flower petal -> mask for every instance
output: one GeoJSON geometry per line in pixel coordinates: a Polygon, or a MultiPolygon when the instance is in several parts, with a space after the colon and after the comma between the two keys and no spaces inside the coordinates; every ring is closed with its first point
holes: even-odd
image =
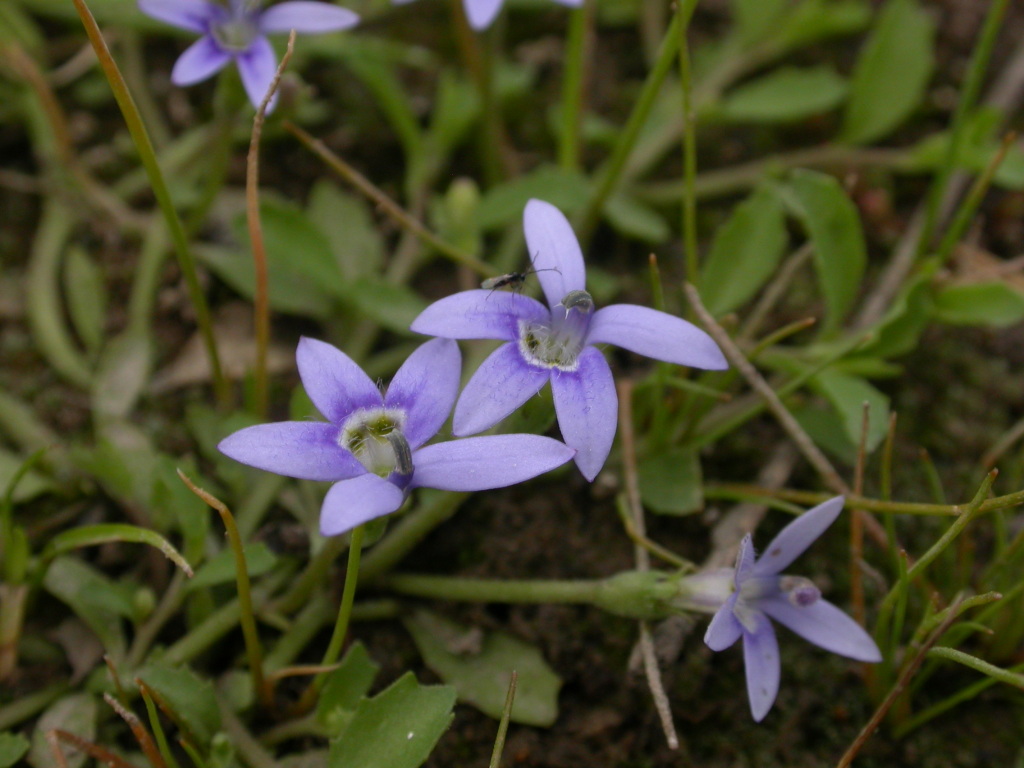
{"type": "Polygon", "coordinates": [[[405,496],[402,490],[377,475],[368,472],[360,476],[339,482],[330,488],[324,500],[321,511],[320,528],[322,535],[327,536],[339,535],[361,524],[373,519],[396,511],[403,503],[405,496]]]}
{"type": "Polygon", "coordinates": [[[333,345],[304,336],[299,343],[296,355],[298,370],[307,394],[321,414],[330,421],[340,425],[350,414],[359,409],[378,408],[383,405],[383,397],[375,384],[356,363],[333,345]]]}
{"type": "Polygon", "coordinates": [[[584,0],[553,0],[562,5],[569,7],[579,7],[583,5],[584,0]]]}
{"type": "Polygon", "coordinates": [[[506,343],[493,352],[479,367],[464,388],[455,407],[453,422],[453,433],[458,436],[475,434],[493,426],[513,412],[540,390],[550,377],[550,371],[529,365],[523,360],[516,343],[506,343]]]}
{"type": "Polygon", "coordinates": [[[293,29],[299,33],[312,34],[327,33],[351,28],[359,22],[359,16],[352,11],[329,3],[306,0],[295,0],[288,2],[283,2],[269,7],[260,14],[258,23],[261,31],[265,33],[287,33],[293,29]]]}
{"type": "Polygon", "coordinates": [[[473,437],[434,444],[421,449],[413,455],[414,473],[410,487],[425,487],[453,491],[476,491],[504,487],[528,480],[564,464],[573,457],[574,451],[559,441],[543,436],[523,434],[506,434],[473,437]]]}
{"type": "Polygon", "coordinates": [[[385,407],[405,410],[407,414],[403,432],[411,448],[415,449],[435,435],[449,416],[458,394],[461,375],[461,358],[458,345],[450,339],[432,339],[416,349],[397,371],[388,388],[384,401],[385,407]]]}
{"type": "Polygon", "coordinates": [[[464,0],[464,7],[471,27],[475,30],[479,31],[488,28],[500,10],[503,4],[504,0],[464,0]]]}
{"type": "Polygon", "coordinates": [[[882,660],[880,652],[874,641],[862,627],[840,609],[826,600],[820,599],[810,605],[801,607],[794,605],[782,595],[758,600],[758,607],[771,617],[805,639],[831,652],[854,659],[867,662],[878,662],[882,660]]]}
{"type": "Polygon", "coordinates": [[[845,499],[841,496],[837,496],[807,511],[785,526],[767,546],[752,571],[752,575],[767,575],[779,573],[790,564],[800,555],[831,525],[841,512],[845,499]]]}
{"type": "Polygon", "coordinates": [[[742,633],[742,626],[732,611],[737,599],[737,593],[733,592],[722,606],[714,615],[705,633],[704,642],[712,651],[722,651],[732,646],[740,637],[742,633]]]}
{"type": "Polygon", "coordinates": [[[414,320],[409,328],[414,332],[454,339],[498,339],[512,342],[519,338],[519,321],[550,323],[550,311],[538,301],[520,294],[501,291],[477,289],[454,294],[431,304],[414,320]]]}
{"type": "Polygon", "coordinates": [[[567,293],[574,290],[585,290],[586,275],[582,252],[578,241],[568,221],[559,209],[549,203],[536,199],[530,199],[524,209],[524,230],[530,258],[549,305],[553,307],[560,303],[567,293]]]}
{"type": "Polygon", "coordinates": [[[140,11],[151,17],[177,27],[201,34],[207,34],[210,19],[216,17],[217,13],[211,3],[204,0],[138,0],[138,6],[140,11]]]}
{"type": "Polygon", "coordinates": [[[234,433],[220,442],[218,449],[232,459],[263,470],[295,478],[320,481],[338,481],[365,473],[365,469],[352,454],[337,443],[338,426],[321,422],[279,422],[253,426],[234,433]]]}
{"type": "Polygon", "coordinates": [[[602,353],[594,347],[585,347],[579,358],[579,367],[573,372],[555,370],[551,377],[553,398],[559,427],[566,444],[577,451],[575,461],[581,472],[591,482],[603,466],[610,451],[616,430],[618,401],[613,377],[609,366],[602,353]]]}
{"type": "Polygon", "coordinates": [[[761,721],[771,708],[777,696],[780,679],[780,661],[776,636],[769,620],[764,614],[755,612],[753,618],[757,625],[755,632],[744,632],[743,643],[746,680],[751,712],[755,721],[761,721]]]}
{"type": "MultiPolygon", "coordinates": [[[[277,58],[272,46],[265,36],[256,36],[245,51],[237,55],[237,64],[245,90],[253,106],[258,108],[269,91],[276,73],[277,63],[277,58]]],[[[273,110],[279,94],[275,93],[267,108],[267,115],[273,110]]]]}
{"type": "Polygon", "coordinates": [[[231,55],[222,50],[210,36],[204,36],[188,47],[177,59],[171,73],[171,81],[178,86],[188,86],[205,80],[223,68],[231,59],[231,55]]]}
{"type": "Polygon", "coordinates": [[[748,533],[743,538],[740,544],[737,554],[737,559],[735,575],[735,583],[737,590],[743,581],[752,575],[752,570],[755,563],[755,553],[752,540],[752,536],[748,533]]]}
{"type": "Polygon", "coordinates": [[[725,357],[710,336],[692,324],[675,316],[646,307],[635,305],[622,304],[605,307],[597,311],[592,318],[587,343],[610,343],[641,355],[681,365],[710,370],[722,370],[729,367],[725,357]]]}

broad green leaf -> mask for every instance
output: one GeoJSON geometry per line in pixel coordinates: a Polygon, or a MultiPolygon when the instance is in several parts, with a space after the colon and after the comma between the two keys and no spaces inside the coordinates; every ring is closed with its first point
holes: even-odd
{"type": "Polygon", "coordinates": [[[322,179],[316,182],[310,194],[308,209],[308,220],[325,236],[338,263],[341,278],[346,281],[378,271],[384,262],[384,243],[368,206],[362,199],[342,190],[332,181],[322,179]]]}
{"type": "Polygon", "coordinates": [[[152,365],[152,353],[149,336],[128,331],[113,339],[104,347],[98,363],[92,387],[92,406],[95,418],[125,418],[134,408],[148,381],[152,365]]]}
{"type": "Polygon", "coordinates": [[[557,716],[557,696],[562,682],[545,660],[537,648],[503,632],[495,631],[484,632],[455,623],[437,614],[424,610],[418,610],[404,622],[428,666],[446,682],[454,686],[461,701],[471,704],[497,720],[502,715],[512,670],[518,673],[517,693],[511,714],[512,721],[530,725],[546,727],[553,724],[557,716]]]}
{"type": "Polygon", "coordinates": [[[130,503],[148,504],[152,493],[152,486],[158,455],[146,434],[136,426],[124,420],[111,419],[102,423],[102,427],[97,444],[94,448],[76,447],[72,450],[72,459],[81,470],[94,476],[112,496],[130,503]]]}
{"type": "Polygon", "coordinates": [[[221,718],[213,687],[209,681],[202,679],[186,667],[169,667],[155,664],[147,666],[138,672],[137,677],[145,683],[162,703],[161,707],[188,733],[195,744],[205,751],[216,733],[221,729],[221,718]]]}
{"type": "Polygon", "coordinates": [[[410,335],[409,327],[414,319],[426,308],[427,304],[421,296],[406,286],[389,283],[378,277],[372,276],[365,276],[347,285],[348,301],[361,313],[389,330],[405,335],[410,335]]]}
{"type": "Polygon", "coordinates": [[[123,658],[125,651],[125,643],[121,617],[133,617],[136,611],[134,599],[134,588],[129,582],[113,581],[91,566],[74,557],[57,557],[47,568],[43,583],[48,592],[68,605],[93,631],[101,641],[106,651],[116,660],[123,658]]]}
{"type": "MultiPolygon", "coordinates": [[[[188,591],[236,581],[236,573],[233,549],[226,548],[206,562],[202,567],[197,570],[194,577],[187,584],[188,591]]],[[[255,577],[271,571],[277,561],[276,555],[262,542],[255,542],[243,547],[249,577],[255,577]]]]}
{"type": "Polygon", "coordinates": [[[784,67],[735,88],[728,93],[713,114],[717,118],[731,122],[776,123],[793,122],[828,111],[838,106],[847,95],[847,82],[828,65],[806,68],[784,67]]]}
{"type": "Polygon", "coordinates": [[[452,710],[456,700],[456,690],[450,686],[420,686],[410,671],[375,697],[361,701],[345,731],[331,742],[329,768],[417,768],[426,760],[437,741],[449,726],[453,717],[452,710]]]}
{"type": "Polygon", "coordinates": [[[588,179],[580,172],[564,170],[555,166],[544,165],[526,174],[492,188],[482,198],[479,211],[481,229],[488,230],[498,228],[520,220],[525,206],[529,199],[537,197],[546,200],[569,215],[578,210],[584,205],[589,194],[590,185],[588,179]]]}
{"type": "MultiPolygon", "coordinates": [[[[321,319],[329,317],[344,287],[341,270],[327,236],[315,226],[308,215],[296,206],[272,200],[265,200],[260,206],[260,213],[267,264],[271,307],[282,312],[321,319]]],[[[245,297],[252,299],[255,287],[254,267],[244,214],[233,223],[239,246],[229,248],[210,246],[197,249],[197,253],[217,275],[245,297]]]]}
{"type": "Polygon", "coordinates": [[[857,446],[849,437],[841,416],[830,406],[816,404],[801,406],[793,409],[793,415],[815,444],[847,464],[853,465],[857,459],[857,446]]]}
{"type": "MultiPolygon", "coordinates": [[[[47,732],[56,729],[64,730],[90,741],[95,740],[98,710],[95,697],[91,694],[83,693],[74,693],[59,699],[46,710],[36,723],[32,736],[30,750],[27,757],[27,762],[36,768],[54,768],[54,756],[46,737],[47,732]]],[[[64,746],[62,750],[67,768],[80,768],[86,763],[87,755],[69,746],[64,746]]]]}
{"type": "Polygon", "coordinates": [[[673,515],[684,515],[694,513],[703,509],[702,475],[700,461],[696,451],[683,447],[677,447],[647,456],[638,468],[640,491],[644,505],[657,513],[673,515]]]}
{"type": "Polygon", "coordinates": [[[0,733],[0,768],[10,768],[16,764],[29,749],[31,743],[22,735],[9,732],[0,733]]]}
{"type": "Polygon", "coordinates": [[[106,317],[107,297],[106,288],[102,271],[92,258],[80,247],[72,247],[68,250],[64,273],[64,290],[67,300],[69,314],[76,332],[92,355],[98,352],[102,342],[106,317]]]}
{"type": "Polygon", "coordinates": [[[369,690],[379,670],[379,665],[372,660],[362,643],[356,642],[347,651],[338,668],[328,674],[317,703],[316,712],[317,720],[335,734],[340,732],[369,690]]]}
{"type": "Polygon", "coordinates": [[[814,259],[826,304],[826,315],[822,330],[825,335],[837,330],[858,293],[866,262],[866,247],[857,209],[834,177],[814,171],[796,170],[790,176],[788,185],[784,189],[784,198],[807,232],[814,247],[814,259]]]}
{"type": "Polygon", "coordinates": [[[661,214],[634,198],[623,194],[618,194],[612,196],[604,205],[603,213],[610,225],[621,234],[628,238],[642,241],[652,244],[664,244],[671,236],[671,229],[661,214]]]}
{"type": "Polygon", "coordinates": [[[733,17],[740,37],[743,41],[748,43],[756,41],[775,29],[784,15],[791,6],[790,0],[732,0],[731,4],[733,17]]]}
{"type": "Polygon", "coordinates": [[[860,31],[867,27],[871,20],[871,4],[866,0],[803,0],[795,6],[792,12],[781,21],[773,32],[774,42],[781,50],[788,50],[833,37],[852,34],[860,31]]]}
{"type": "Polygon", "coordinates": [[[1024,293],[1001,281],[995,281],[960,285],[954,285],[943,288],[935,296],[934,310],[936,318],[943,322],[958,325],[982,325],[996,327],[1005,327],[1024,320],[1024,293]]]}
{"type": "MultiPolygon", "coordinates": [[[[13,502],[20,503],[52,490],[53,484],[41,474],[30,469],[21,478],[12,495],[13,502]]],[[[9,485],[26,461],[23,457],[0,448],[0,499],[6,494],[9,485]]]]}
{"type": "Polygon", "coordinates": [[[839,415],[847,439],[855,446],[860,444],[862,430],[864,402],[868,404],[869,411],[866,449],[870,452],[884,439],[888,428],[889,414],[889,398],[862,378],[849,375],[834,369],[829,369],[818,374],[812,381],[812,386],[824,396],[839,415]]]}
{"type": "Polygon", "coordinates": [[[922,101],[931,75],[934,62],[934,26],[930,17],[916,0],[889,0],[879,16],[874,29],[859,57],[852,76],[851,89],[842,134],[844,140],[852,143],[865,144],[883,137],[903,123],[922,101]]]}
{"type": "Polygon", "coordinates": [[[701,297],[709,311],[717,316],[737,308],[753,296],[776,269],[788,242],[784,211],[776,193],[765,187],[761,187],[735,209],[732,215],[717,231],[701,274],[701,297]]]}
{"type": "Polygon", "coordinates": [[[873,328],[874,338],[858,350],[857,354],[882,358],[896,357],[907,353],[916,348],[919,339],[932,316],[933,304],[931,285],[931,269],[924,269],[904,286],[881,321],[873,328]]]}

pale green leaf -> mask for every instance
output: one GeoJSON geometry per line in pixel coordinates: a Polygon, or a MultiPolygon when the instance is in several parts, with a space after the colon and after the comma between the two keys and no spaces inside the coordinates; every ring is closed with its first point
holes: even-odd
{"type": "Polygon", "coordinates": [[[943,322],[958,325],[980,325],[996,327],[1004,327],[1015,324],[1024,319],[1024,293],[1001,281],[946,286],[935,295],[934,311],[936,318],[943,322]]]}
{"type": "Polygon", "coordinates": [[[814,261],[826,303],[826,314],[823,330],[827,335],[838,328],[857,295],[866,264],[866,246],[857,209],[837,181],[832,177],[815,171],[797,170],[791,174],[788,185],[784,189],[785,200],[808,234],[814,249],[814,261]]]}
{"type": "Polygon", "coordinates": [[[887,432],[889,419],[889,398],[862,378],[844,373],[835,369],[829,369],[818,374],[812,381],[812,386],[826,398],[840,417],[846,438],[854,445],[859,445],[861,440],[864,404],[867,403],[869,411],[866,449],[870,452],[884,439],[887,432]]]}
{"type": "Polygon", "coordinates": [[[641,496],[645,506],[657,513],[672,515],[685,515],[700,511],[704,505],[701,465],[696,451],[686,448],[672,448],[647,456],[639,466],[638,471],[641,496]]]}
{"type": "Polygon", "coordinates": [[[859,57],[852,76],[851,89],[842,134],[844,141],[860,144],[868,143],[883,137],[902,124],[918,106],[924,97],[934,64],[934,25],[929,15],[915,0],[889,0],[879,16],[874,29],[859,57]]]}
{"type": "Polygon", "coordinates": [[[9,732],[4,732],[0,734],[0,768],[10,768],[16,764],[28,750],[31,742],[22,735],[9,732]]]}
{"type": "Polygon", "coordinates": [[[731,122],[776,123],[793,122],[828,111],[838,106],[846,96],[848,88],[846,81],[829,66],[822,65],[808,68],[784,67],[735,88],[729,92],[713,114],[717,118],[731,122]]]}
{"type": "Polygon", "coordinates": [[[537,648],[503,632],[497,631],[484,632],[457,624],[437,614],[424,610],[419,610],[405,620],[405,624],[429,667],[456,689],[460,700],[471,704],[492,717],[500,718],[504,708],[511,672],[518,672],[517,694],[511,713],[511,721],[536,726],[551,726],[557,717],[557,696],[562,682],[545,660],[537,648]]]}
{"type": "MultiPolygon", "coordinates": [[[[202,567],[197,570],[194,577],[187,584],[187,590],[201,589],[216,585],[235,581],[236,573],[234,551],[226,548],[206,562],[202,567]]],[[[273,568],[277,561],[276,555],[262,542],[254,542],[243,547],[249,577],[254,577],[267,573],[273,568]]]]}
{"type": "Polygon", "coordinates": [[[532,198],[540,198],[554,205],[568,215],[580,209],[586,202],[591,187],[587,178],[579,172],[564,170],[555,166],[544,165],[530,172],[488,190],[481,200],[479,211],[479,225],[483,230],[495,229],[520,220],[527,201],[532,198]]]}
{"type": "Polygon", "coordinates": [[[90,352],[94,354],[98,352],[102,342],[106,319],[107,297],[106,287],[102,271],[92,258],[80,247],[72,247],[68,249],[64,273],[64,290],[67,301],[69,314],[76,333],[90,352]]]}
{"type": "MultiPolygon", "coordinates": [[[[46,710],[36,723],[32,736],[30,750],[27,756],[27,762],[36,768],[54,768],[54,756],[46,736],[49,731],[56,729],[64,730],[89,741],[95,740],[98,710],[95,696],[87,693],[74,693],[59,699],[46,710]]],[[[79,750],[65,746],[62,750],[66,760],[66,768],[80,768],[86,763],[87,755],[79,750]]]]}
{"type": "Polygon", "coordinates": [[[363,699],[344,732],[331,742],[329,762],[331,768],[417,768],[426,760],[437,741],[449,726],[453,717],[452,710],[456,700],[456,692],[452,686],[420,686],[410,671],[372,699],[363,699]]]}
{"type": "Polygon", "coordinates": [[[161,702],[161,708],[173,718],[179,726],[185,729],[193,742],[205,750],[221,727],[221,718],[213,687],[209,681],[199,677],[186,667],[171,667],[154,664],[147,666],[138,672],[137,677],[147,685],[161,702]]]}
{"type": "Polygon", "coordinates": [[[345,726],[362,699],[368,692],[379,670],[379,665],[372,660],[362,643],[356,642],[348,650],[337,668],[328,674],[317,703],[316,712],[317,720],[333,733],[338,733],[345,726]]]}
{"type": "Polygon", "coordinates": [[[736,207],[731,216],[717,231],[701,274],[701,295],[706,307],[715,315],[720,315],[737,308],[753,296],[762,286],[776,269],[788,242],[784,210],[777,196],[769,188],[758,188],[746,201],[736,207]]]}

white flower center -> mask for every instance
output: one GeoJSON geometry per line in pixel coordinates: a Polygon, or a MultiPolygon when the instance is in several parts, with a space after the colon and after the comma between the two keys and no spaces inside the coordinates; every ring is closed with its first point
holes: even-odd
{"type": "Polygon", "coordinates": [[[572,291],[552,310],[551,323],[519,321],[519,349],[523,357],[528,363],[542,368],[557,369],[570,372],[577,370],[579,356],[582,351],[594,306],[593,300],[586,291],[572,291]]]}
{"type": "Polygon", "coordinates": [[[379,408],[359,410],[350,415],[344,424],[338,439],[339,445],[352,453],[368,471],[383,478],[388,478],[394,473],[404,477],[411,476],[413,471],[411,450],[402,430],[406,413],[401,410],[379,408]]]}
{"type": "Polygon", "coordinates": [[[224,12],[223,19],[210,25],[210,32],[219,46],[224,50],[231,53],[240,53],[247,50],[258,35],[258,20],[260,3],[249,0],[230,0],[228,9],[224,12]]]}

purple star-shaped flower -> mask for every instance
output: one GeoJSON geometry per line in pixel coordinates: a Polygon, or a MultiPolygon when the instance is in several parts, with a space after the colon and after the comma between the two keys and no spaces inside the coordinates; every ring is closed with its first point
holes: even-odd
{"type": "Polygon", "coordinates": [[[759,559],[755,558],[750,534],[743,539],[738,555],[734,579],[734,591],[713,617],[705,636],[705,643],[714,651],[725,650],[742,637],[748,694],[752,715],[757,722],[766,716],[777,696],[780,678],[780,663],[776,636],[769,617],[776,620],[807,640],[827,650],[860,661],[881,662],[880,652],[872,638],[855,622],[834,605],[823,599],[817,587],[807,578],[779,574],[837,519],[845,500],[840,496],[818,505],[789,523],[772,541],[759,559]]]}
{"type": "Polygon", "coordinates": [[[610,343],[649,357],[699,368],[718,370],[728,367],[724,357],[712,338],[695,326],[675,316],[637,305],[613,305],[594,311],[594,302],[585,289],[585,269],[581,249],[567,219],[553,204],[531,199],[524,210],[524,230],[533,266],[551,309],[522,294],[479,290],[461,292],[438,301],[426,308],[411,324],[412,331],[454,339],[499,339],[506,342],[487,358],[467,384],[456,406],[453,431],[457,435],[474,434],[489,428],[513,412],[550,380],[558,423],[565,443],[577,451],[575,460],[584,477],[593,481],[609,454],[616,429],[617,396],[611,370],[596,344],[610,343]]]}
{"type": "MultiPolygon", "coordinates": [[[[182,53],[172,70],[171,81],[178,86],[187,86],[205,80],[220,70],[232,60],[236,62],[245,88],[251,102],[258,107],[268,92],[277,68],[276,56],[266,34],[296,32],[310,34],[325,33],[352,28],[360,19],[354,12],[328,3],[309,0],[294,0],[277,4],[261,11],[261,0],[227,0],[227,5],[205,0],[138,0],[139,9],[149,16],[203,36],[182,53]]],[[[276,94],[267,109],[271,110],[276,102],[276,94]]]]}
{"type": "Polygon", "coordinates": [[[297,365],[306,393],[328,422],[281,422],[247,427],[227,437],[218,446],[222,453],[244,464],[294,478],[335,482],[324,499],[319,527],[325,536],[337,535],[370,520],[397,510],[413,487],[424,487],[456,491],[477,491],[507,486],[535,477],[567,462],[574,452],[556,439],[522,434],[487,436],[422,446],[436,434],[449,415],[458,390],[461,362],[458,346],[451,340],[435,339],[420,346],[397,371],[384,396],[369,377],[343,352],[324,342],[303,337],[297,349],[297,365]]]}
{"type": "MultiPolygon", "coordinates": [[[[490,26],[503,6],[505,0],[463,0],[463,6],[471,27],[475,30],[480,31],[490,26]]],[[[569,7],[580,7],[584,0],[554,0],[560,4],[569,7]]],[[[392,0],[397,4],[405,4],[413,0],[392,0]]]]}

